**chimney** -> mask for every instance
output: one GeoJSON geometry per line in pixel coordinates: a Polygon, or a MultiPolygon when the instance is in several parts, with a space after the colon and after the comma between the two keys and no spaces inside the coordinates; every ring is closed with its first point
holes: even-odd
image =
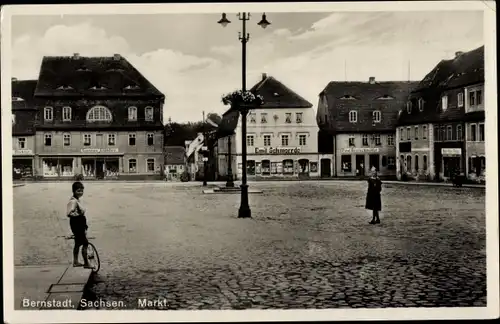
{"type": "Polygon", "coordinates": [[[369,83],[371,84],[375,84],[375,77],[369,77],[369,83]]]}
{"type": "Polygon", "coordinates": [[[262,80],[265,80],[267,77],[267,73],[262,73],[262,80]]]}
{"type": "Polygon", "coordinates": [[[455,58],[457,58],[465,53],[461,51],[457,51],[455,54],[455,58]]]}
{"type": "Polygon", "coordinates": [[[11,80],[12,82],[16,82],[18,79],[16,77],[12,77],[11,80]]]}
{"type": "Polygon", "coordinates": [[[73,59],[78,60],[80,58],[80,54],[78,53],[74,53],[73,55],[73,59]]]}
{"type": "Polygon", "coordinates": [[[119,54],[114,54],[113,58],[115,61],[119,61],[121,59],[121,55],[119,54]]]}

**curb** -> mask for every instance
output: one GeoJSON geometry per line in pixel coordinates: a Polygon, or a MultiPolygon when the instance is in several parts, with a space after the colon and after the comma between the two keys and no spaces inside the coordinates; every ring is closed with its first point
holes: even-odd
{"type": "MultiPolygon", "coordinates": [[[[51,285],[48,290],[46,301],[52,301],[69,302],[72,309],[81,310],[81,304],[87,294],[88,288],[94,273],[90,270],[88,270],[88,275],[81,275],[81,268],[76,268],[71,265],[69,265],[64,272],[57,283],[51,285]]],[[[48,309],[61,309],[56,307],[52,307],[48,309]]],[[[62,306],[63,310],[69,307],[62,306]]]]}

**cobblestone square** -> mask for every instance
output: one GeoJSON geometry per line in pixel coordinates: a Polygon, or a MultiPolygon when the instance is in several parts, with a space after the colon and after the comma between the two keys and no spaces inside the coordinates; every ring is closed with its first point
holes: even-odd
{"type": "MultiPolygon", "coordinates": [[[[251,187],[262,189],[264,194],[249,196],[253,219],[237,219],[240,194],[220,194],[204,195],[199,183],[173,185],[160,183],[86,182],[84,200],[88,207],[89,236],[96,236],[94,242],[99,249],[102,266],[93,290],[103,301],[125,301],[126,308],[137,309],[139,298],[167,301],[150,307],[157,309],[251,309],[419,307],[454,306],[486,306],[485,221],[485,189],[428,186],[384,185],[382,193],[383,208],[380,225],[367,224],[371,218],[364,208],[367,183],[355,181],[323,181],[319,182],[288,182],[250,183],[251,187]]],[[[73,243],[55,237],[70,233],[65,207],[71,193],[71,183],[33,183],[14,189],[15,265],[31,265],[69,262],[73,243]]]]}

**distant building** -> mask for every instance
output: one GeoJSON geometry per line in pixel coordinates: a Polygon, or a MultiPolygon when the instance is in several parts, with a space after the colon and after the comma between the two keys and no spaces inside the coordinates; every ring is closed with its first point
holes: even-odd
{"type": "Polygon", "coordinates": [[[163,158],[163,114],[164,96],[138,71],[123,57],[117,54],[111,57],[84,57],[77,54],[71,57],[44,57],[42,63],[35,95],[38,111],[36,127],[36,157],[35,166],[38,175],[44,178],[68,178],[80,173],[86,178],[161,178],[164,163],[163,158]]]}
{"type": "Polygon", "coordinates": [[[251,110],[247,117],[247,139],[241,139],[241,119],[236,111],[230,110],[223,115],[223,120],[220,126],[226,133],[224,137],[219,139],[218,148],[218,174],[223,178],[227,175],[229,135],[231,137],[233,164],[232,168],[235,179],[242,176],[242,163],[241,148],[242,142],[247,144],[247,174],[249,178],[260,177],[264,178],[275,177],[279,178],[300,177],[319,177],[317,143],[318,129],[312,104],[271,76],[263,74],[261,80],[249,90],[255,94],[263,96],[265,102],[261,107],[251,110]]]}
{"type": "MultiPolygon", "coordinates": [[[[333,176],[337,177],[350,176],[367,176],[372,167],[376,168],[381,176],[396,176],[396,136],[395,131],[398,114],[401,106],[406,100],[412,88],[416,86],[416,82],[398,81],[377,82],[374,77],[370,77],[368,82],[343,82],[331,81],[320,94],[317,113],[318,124],[323,134],[323,142],[330,136],[333,146],[331,157],[333,161],[333,176]]],[[[330,160],[326,154],[321,162],[321,167],[327,168],[330,160]]]]}
{"type": "Polygon", "coordinates": [[[14,175],[15,178],[30,178],[34,176],[35,158],[35,129],[34,125],[37,109],[34,103],[34,94],[37,82],[36,80],[27,80],[21,81],[14,78],[12,80],[12,131],[12,159],[14,175]]]}
{"type": "Polygon", "coordinates": [[[164,151],[165,168],[164,172],[167,181],[179,181],[181,174],[186,171],[186,151],[184,147],[180,146],[165,146],[164,151]]]}

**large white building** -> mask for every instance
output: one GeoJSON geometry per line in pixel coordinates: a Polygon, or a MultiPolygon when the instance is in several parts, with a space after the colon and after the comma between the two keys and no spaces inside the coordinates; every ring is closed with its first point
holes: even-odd
{"type": "Polygon", "coordinates": [[[300,177],[314,177],[319,176],[318,156],[318,128],[312,104],[271,76],[263,74],[261,79],[250,91],[264,97],[264,104],[257,109],[251,111],[247,117],[247,139],[241,139],[241,118],[236,111],[228,111],[223,117],[225,126],[231,130],[233,134],[219,139],[218,146],[218,172],[219,178],[223,178],[227,175],[228,157],[228,145],[231,140],[232,166],[233,175],[235,179],[240,179],[242,174],[242,141],[246,142],[247,148],[247,175],[250,179],[262,177],[273,178],[300,177]]]}

